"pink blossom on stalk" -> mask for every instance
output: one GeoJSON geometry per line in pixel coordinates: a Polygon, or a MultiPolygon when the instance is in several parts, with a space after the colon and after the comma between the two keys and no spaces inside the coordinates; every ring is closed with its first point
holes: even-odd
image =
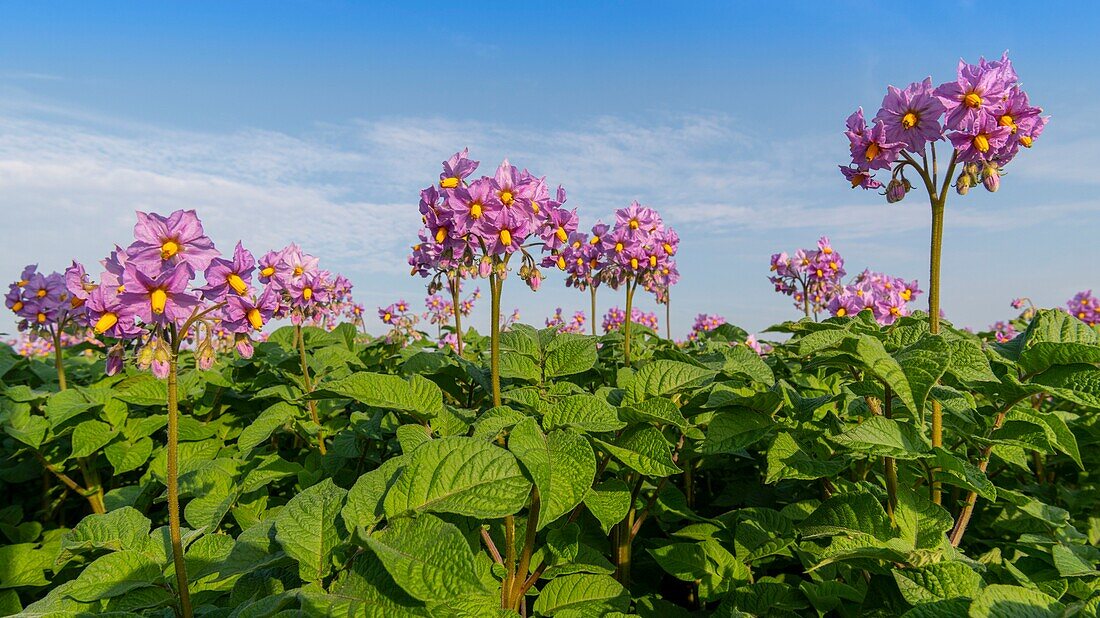
{"type": "Polygon", "coordinates": [[[153,213],[137,212],[138,222],[134,227],[135,240],[126,251],[128,260],[158,267],[162,265],[169,267],[185,262],[196,272],[202,272],[218,254],[213,243],[205,234],[202,226],[194,210],[178,210],[166,217],[153,213]]]}
{"type": "Polygon", "coordinates": [[[257,298],[233,295],[227,297],[223,313],[222,326],[228,331],[234,333],[245,333],[261,330],[266,323],[272,318],[279,304],[279,292],[273,288],[268,287],[257,298]]]}
{"type": "Polygon", "coordinates": [[[440,174],[440,180],[439,184],[441,189],[453,189],[459,187],[465,179],[477,169],[479,162],[468,158],[468,148],[464,148],[463,150],[452,155],[448,160],[443,162],[443,170],[440,174]]]}
{"type": "Polygon", "coordinates": [[[991,161],[1007,145],[1011,136],[1011,131],[1009,127],[999,125],[993,116],[986,114],[981,114],[949,134],[949,138],[958,153],[958,161],[966,162],[991,161]]]}
{"type": "Polygon", "coordinates": [[[886,137],[890,142],[901,143],[911,152],[923,152],[926,143],[942,139],[942,129],[939,120],[945,110],[943,103],[934,95],[931,78],[927,77],[923,82],[914,82],[903,90],[890,85],[875,120],[885,125],[886,137]]]}
{"type": "Polygon", "coordinates": [[[211,261],[204,274],[207,285],[201,289],[204,299],[211,300],[217,302],[222,300],[228,295],[244,296],[250,291],[252,274],[255,268],[255,261],[251,253],[242,247],[242,242],[237,242],[234,252],[233,259],[216,258],[211,261]]]}
{"type": "Polygon", "coordinates": [[[1092,295],[1092,290],[1080,291],[1071,299],[1067,303],[1067,311],[1072,315],[1091,326],[1100,323],[1100,299],[1092,295]]]}
{"type": "Polygon", "coordinates": [[[144,324],[182,324],[200,303],[199,299],[188,293],[187,289],[193,274],[190,264],[182,261],[172,266],[166,266],[152,274],[148,274],[135,263],[128,265],[124,274],[123,283],[125,290],[119,297],[121,302],[131,306],[135,314],[144,324]]]}
{"type": "Polygon", "coordinates": [[[883,186],[879,181],[874,178],[871,172],[847,166],[839,165],[840,170],[846,179],[851,182],[851,188],[859,187],[865,189],[877,189],[883,186]]]}
{"type": "Polygon", "coordinates": [[[258,280],[261,284],[270,285],[278,289],[283,289],[291,268],[284,259],[284,251],[269,251],[262,256],[258,261],[257,265],[258,271],[258,280]]]}
{"type": "Polygon", "coordinates": [[[122,302],[119,293],[114,289],[102,285],[90,293],[85,304],[88,322],[92,327],[95,333],[118,339],[132,339],[141,333],[142,329],[135,324],[134,319],[138,312],[135,305],[122,302]]]}
{"type": "Polygon", "coordinates": [[[1000,63],[990,64],[983,60],[977,65],[970,65],[960,59],[958,66],[958,75],[955,81],[942,84],[935,89],[935,95],[940,99],[946,110],[945,126],[951,130],[959,130],[979,117],[988,113],[1005,97],[1010,81],[1015,82],[1015,75],[1006,55],[1000,63]]]}

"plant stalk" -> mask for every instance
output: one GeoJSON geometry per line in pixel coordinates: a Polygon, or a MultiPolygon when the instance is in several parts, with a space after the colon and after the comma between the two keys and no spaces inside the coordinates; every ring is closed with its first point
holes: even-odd
{"type": "MultiPolygon", "coordinates": [[[[887,505],[887,509],[889,517],[893,522],[895,511],[897,507],[898,483],[896,462],[893,457],[884,457],[884,468],[888,500],[887,505]]],[[[892,419],[892,404],[893,394],[890,386],[884,384],[884,404],[883,408],[885,418],[892,419]]]]}
{"type": "Polygon", "coordinates": [[[458,356],[462,356],[463,347],[460,302],[460,294],[459,279],[454,279],[449,282],[451,289],[453,305],[452,304],[455,323],[456,349],[458,356]]]}
{"type": "MultiPolygon", "coordinates": [[[[300,324],[295,326],[297,344],[304,385],[308,394],[312,392],[313,388],[308,366],[308,362],[305,347],[303,330],[300,324]]],[[[321,426],[317,408],[316,400],[311,399],[307,401],[308,408],[313,422],[318,425],[318,445],[320,454],[323,456],[327,454],[323,427],[321,426]]]]}
{"type": "Polygon", "coordinates": [[[169,360],[169,370],[167,381],[168,431],[167,458],[167,481],[170,537],[182,618],[194,618],[189,595],[188,582],[181,539],[178,477],[178,450],[179,430],[178,407],[178,351],[174,350],[169,360]]]}
{"type": "Polygon", "coordinates": [[[626,303],[623,333],[624,331],[624,344],[623,349],[624,363],[627,368],[631,366],[632,313],[633,303],[633,297],[635,289],[635,282],[628,280],[626,284],[626,303]]]}
{"type": "Polygon", "coordinates": [[[494,407],[499,407],[501,403],[500,380],[500,314],[502,283],[499,274],[495,271],[496,265],[494,265],[494,271],[490,276],[491,314],[490,337],[490,357],[492,394],[494,407]]]}
{"type": "Polygon", "coordinates": [[[594,284],[590,285],[591,305],[591,312],[590,316],[591,326],[591,332],[593,336],[597,336],[597,288],[594,284]]]}

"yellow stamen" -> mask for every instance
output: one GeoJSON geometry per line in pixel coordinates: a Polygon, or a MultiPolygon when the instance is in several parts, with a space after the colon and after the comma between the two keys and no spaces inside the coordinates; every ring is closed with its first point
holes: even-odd
{"type": "Polygon", "coordinates": [[[511,232],[507,229],[502,229],[499,234],[500,241],[506,246],[510,246],[512,243],[511,232]]]}
{"type": "Polygon", "coordinates": [[[308,287],[303,289],[302,294],[303,298],[307,301],[311,300],[313,293],[312,289],[308,287]]]}
{"type": "Polygon", "coordinates": [[[830,262],[829,265],[830,269],[835,271],[836,270],[838,269],[838,264],[834,262],[830,262]]]}
{"type": "Polygon", "coordinates": [[[832,250],[831,246],[827,246],[822,249],[823,254],[829,255],[833,252],[833,248],[832,250]]]}
{"type": "Polygon", "coordinates": [[[623,243],[619,242],[615,244],[615,251],[617,252],[621,252],[625,249],[623,243]]]}
{"type": "Polygon", "coordinates": [[[600,240],[601,240],[599,236],[593,236],[591,240],[590,239],[590,244],[594,245],[599,244],[600,240]]]}
{"type": "Polygon", "coordinates": [[[276,269],[272,266],[268,266],[261,270],[261,275],[267,277],[271,277],[275,273],[276,269]]]}
{"type": "Polygon", "coordinates": [[[262,316],[260,312],[257,308],[252,308],[247,314],[247,318],[249,322],[255,330],[260,330],[263,326],[263,320],[262,316]]]}
{"type": "Polygon", "coordinates": [[[919,119],[917,115],[913,112],[909,110],[903,117],[901,121],[902,127],[907,130],[912,128],[917,125],[919,119]]]}
{"type": "Polygon", "coordinates": [[[73,308],[78,308],[84,304],[84,300],[74,296],[71,300],[70,303],[73,308]]]}
{"type": "Polygon", "coordinates": [[[47,319],[47,317],[45,313],[39,312],[36,317],[37,322],[40,324],[45,323],[47,319]]]}
{"type": "Polygon", "coordinates": [[[860,174],[856,174],[858,175],[853,176],[851,180],[851,187],[854,188],[860,185],[863,179],[864,175],[860,174]]]}
{"type": "Polygon", "coordinates": [[[817,270],[816,268],[816,274],[819,278],[823,277],[823,273],[822,269],[818,268],[817,270]]]}
{"type": "Polygon", "coordinates": [[[672,255],[673,253],[673,247],[669,244],[671,243],[664,243],[663,245],[664,251],[665,249],[666,254],[672,255]]]}
{"type": "Polygon", "coordinates": [[[839,307],[836,312],[837,317],[844,317],[847,313],[846,309],[843,307],[839,307]]]}
{"type": "Polygon", "coordinates": [[[980,95],[974,92],[970,92],[964,97],[963,102],[967,107],[974,109],[978,109],[981,107],[982,99],[980,95]]]}
{"type": "Polygon", "coordinates": [[[896,307],[891,307],[890,309],[890,313],[895,316],[901,315],[900,314],[900,310],[896,307]]]}
{"type": "Polygon", "coordinates": [[[639,228],[639,222],[635,219],[631,219],[628,224],[631,230],[636,230],[639,228]]]}
{"type": "Polygon", "coordinates": [[[106,312],[96,322],[93,327],[95,334],[102,334],[114,326],[118,321],[118,316],[112,312],[106,312]]]}
{"type": "Polygon", "coordinates": [[[539,214],[540,212],[540,208],[537,202],[538,201],[532,200],[531,203],[531,207],[534,214],[539,214]]]}
{"type": "Polygon", "coordinates": [[[632,269],[638,269],[639,265],[639,262],[637,258],[631,258],[630,262],[632,269]]]}
{"type": "Polygon", "coordinates": [[[161,256],[163,260],[168,260],[179,252],[179,246],[174,240],[166,240],[161,247],[161,256]]]}
{"type": "Polygon", "coordinates": [[[439,227],[435,235],[436,242],[441,243],[446,238],[447,232],[446,227],[439,227]]]}
{"type": "Polygon", "coordinates": [[[912,291],[910,289],[906,289],[902,291],[901,296],[903,300],[907,301],[911,300],[912,295],[912,291]]]}
{"type": "Polygon", "coordinates": [[[567,240],[567,233],[563,227],[559,226],[556,231],[555,234],[559,241],[564,242],[567,240]]]}
{"type": "Polygon", "coordinates": [[[36,293],[37,298],[42,298],[46,296],[48,292],[44,289],[39,289],[36,293]]]}
{"type": "Polygon", "coordinates": [[[125,290],[125,286],[123,285],[119,285],[116,289],[116,293],[122,294],[125,290]]]}
{"type": "Polygon", "coordinates": [[[449,177],[440,181],[441,188],[449,189],[454,188],[458,186],[460,181],[458,177],[449,177]]]}
{"type": "Polygon", "coordinates": [[[564,258],[564,257],[559,255],[556,264],[559,269],[564,271],[566,267],[566,262],[564,258]]]}
{"type": "Polygon", "coordinates": [[[576,258],[576,263],[579,267],[580,266],[584,264],[584,259],[580,257],[576,258]]]}
{"type": "Polygon", "coordinates": [[[879,153],[880,149],[877,143],[871,142],[867,147],[865,153],[865,157],[866,161],[872,161],[879,153]]]}
{"type": "Polygon", "coordinates": [[[509,191],[505,190],[500,192],[499,196],[501,201],[505,206],[509,206],[513,203],[514,199],[513,194],[509,191]]]}
{"type": "Polygon", "coordinates": [[[167,299],[167,293],[162,289],[159,288],[154,290],[150,293],[150,299],[151,309],[154,314],[163,314],[165,310],[167,299]]]}
{"type": "Polygon", "coordinates": [[[984,153],[988,152],[990,148],[990,144],[988,138],[985,134],[980,134],[975,136],[972,140],[973,145],[979,152],[984,153]]]}
{"type": "Polygon", "coordinates": [[[655,267],[657,264],[657,258],[655,255],[651,255],[650,257],[649,255],[649,262],[651,267],[655,267]]]}
{"type": "Polygon", "coordinates": [[[572,243],[573,248],[575,249],[579,249],[581,245],[580,241],[579,240],[575,240],[574,243],[572,243]]]}
{"type": "Polygon", "coordinates": [[[476,219],[480,218],[482,215],[482,206],[479,202],[474,202],[470,207],[470,214],[471,218],[476,219]]]}
{"type": "Polygon", "coordinates": [[[1029,136],[1023,136],[1019,138],[1019,143],[1026,148],[1031,148],[1033,139],[1029,136]]]}
{"type": "Polygon", "coordinates": [[[227,282],[239,296],[246,293],[248,289],[247,285],[240,276],[234,273],[229,275],[227,278],[227,282]]]}
{"type": "Polygon", "coordinates": [[[999,117],[999,125],[1011,128],[1011,132],[1015,134],[1018,128],[1012,116],[1008,114],[1006,114],[999,117]]]}
{"type": "Polygon", "coordinates": [[[17,301],[12,305],[12,310],[13,312],[17,312],[21,311],[25,304],[21,301],[17,301]]]}
{"type": "Polygon", "coordinates": [[[294,277],[298,277],[302,275],[303,273],[303,268],[300,266],[295,266],[292,272],[294,277]]]}
{"type": "Polygon", "coordinates": [[[384,314],[383,320],[386,324],[387,323],[392,319],[392,314],[388,312],[384,314]]]}
{"type": "Polygon", "coordinates": [[[29,280],[23,279],[20,280],[16,282],[17,287],[22,287],[26,286],[29,282],[29,280]]]}

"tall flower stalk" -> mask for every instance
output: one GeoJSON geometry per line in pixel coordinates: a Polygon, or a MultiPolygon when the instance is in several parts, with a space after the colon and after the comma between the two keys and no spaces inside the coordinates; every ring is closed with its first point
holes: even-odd
{"type": "MultiPolygon", "coordinates": [[[[982,57],[976,65],[959,62],[956,79],[934,88],[930,77],[901,89],[890,86],[879,111],[868,126],[861,107],[847,119],[846,135],[850,140],[851,164],[839,168],[853,188],[878,189],[884,185],[873,177],[877,170],[890,170],[890,179],[885,187],[885,195],[889,203],[900,202],[913,187],[906,175],[907,168],[919,177],[928,196],[931,212],[931,230],[929,278],[929,329],[934,335],[940,331],[941,297],[940,281],[944,218],[948,191],[953,183],[960,196],[981,183],[989,192],[997,192],[1004,167],[1024,148],[1030,148],[1043,131],[1048,118],[1041,116],[1042,108],[1031,106],[1006,53],[999,60],[987,61],[982,57]],[[952,148],[944,174],[940,177],[939,156],[935,145],[945,140],[952,148]]],[[[932,400],[931,441],[936,448],[943,445],[942,407],[938,401],[932,400]]],[[[942,500],[939,480],[933,480],[930,497],[938,505],[942,500]]]]}

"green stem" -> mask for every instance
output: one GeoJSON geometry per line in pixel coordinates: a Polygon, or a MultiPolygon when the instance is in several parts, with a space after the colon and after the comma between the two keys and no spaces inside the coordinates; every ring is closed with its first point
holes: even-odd
{"type": "Polygon", "coordinates": [[[178,449],[179,431],[177,382],[178,360],[178,352],[174,350],[169,360],[169,370],[167,382],[168,432],[167,457],[167,481],[170,535],[176,579],[182,618],[193,618],[180,531],[180,513],[178,479],[178,449]]]}
{"type": "Polygon", "coordinates": [[[461,317],[459,279],[454,279],[449,282],[451,289],[455,323],[456,349],[458,356],[462,356],[463,347],[461,317]]]}
{"type": "Polygon", "coordinates": [[[490,348],[491,382],[493,402],[494,407],[499,407],[501,403],[500,380],[500,341],[500,314],[502,282],[499,276],[495,271],[496,267],[494,263],[494,271],[490,276],[491,314],[490,337],[490,348]]]}
{"type": "MultiPolygon", "coordinates": [[[[99,476],[94,464],[94,456],[89,463],[89,458],[81,458],[77,460],[85,485],[89,489],[80,491],[88,501],[93,513],[100,514],[106,513],[104,494],[99,476]]],[[[55,365],[58,376],[59,391],[67,391],[67,381],[63,361],[63,357],[60,325],[51,332],[54,348],[54,355],[55,365]]]]}
{"type": "Polygon", "coordinates": [[[54,349],[55,365],[58,376],[59,390],[63,391],[67,389],[67,384],[65,371],[63,363],[63,358],[61,336],[61,331],[58,327],[52,334],[54,349]]]}
{"type": "MultiPolygon", "coordinates": [[[[891,521],[894,521],[894,515],[897,505],[898,480],[897,475],[896,460],[892,457],[884,457],[884,464],[887,494],[888,497],[887,508],[891,521]]],[[[893,395],[890,386],[884,385],[884,416],[888,419],[892,419],[892,403],[893,395]]]]}
{"type": "Polygon", "coordinates": [[[631,342],[633,297],[635,285],[632,281],[628,280],[626,284],[626,304],[624,322],[624,345],[623,349],[625,366],[630,368],[631,362],[631,342]]]}
{"type": "Polygon", "coordinates": [[[524,601],[525,592],[524,585],[530,569],[530,563],[536,540],[541,503],[537,488],[532,487],[530,499],[531,503],[527,518],[526,527],[525,541],[512,586],[512,609],[519,610],[524,601]]]}
{"type": "Polygon", "coordinates": [[[803,283],[803,306],[804,314],[806,318],[810,318],[811,314],[810,309],[810,304],[808,294],[808,287],[803,283]]]}
{"type": "Polygon", "coordinates": [[[594,285],[590,285],[591,305],[591,312],[590,316],[591,326],[591,332],[593,336],[597,336],[597,287],[594,285]]]}
{"type": "MultiPolygon", "coordinates": [[[[940,328],[940,281],[943,235],[944,201],[934,197],[932,201],[932,227],[930,252],[929,305],[930,333],[938,335],[940,328]]],[[[943,442],[942,407],[938,400],[932,400],[932,417],[931,442],[933,447],[941,447],[943,442]]],[[[931,487],[931,498],[933,503],[942,504],[942,493],[940,481],[934,475],[931,487]]]]}
{"type": "Polygon", "coordinates": [[[505,575],[501,590],[501,605],[502,609],[510,609],[514,606],[512,601],[513,583],[516,577],[515,534],[515,520],[513,515],[509,515],[505,517],[505,541],[506,545],[505,552],[505,575]]]}
{"type": "Polygon", "coordinates": [[[665,318],[666,326],[666,339],[670,341],[672,340],[671,333],[670,306],[670,291],[666,289],[666,295],[665,302],[666,308],[665,312],[666,314],[665,318]]]}
{"type": "MultiPolygon", "coordinates": [[[[296,332],[296,338],[299,354],[300,364],[303,376],[303,382],[307,395],[313,391],[313,386],[309,371],[307,357],[304,342],[304,337],[303,330],[300,324],[295,326],[296,332]]],[[[311,399],[307,402],[312,421],[318,426],[318,441],[319,451],[322,456],[327,454],[323,427],[321,427],[316,401],[311,399]]]]}

